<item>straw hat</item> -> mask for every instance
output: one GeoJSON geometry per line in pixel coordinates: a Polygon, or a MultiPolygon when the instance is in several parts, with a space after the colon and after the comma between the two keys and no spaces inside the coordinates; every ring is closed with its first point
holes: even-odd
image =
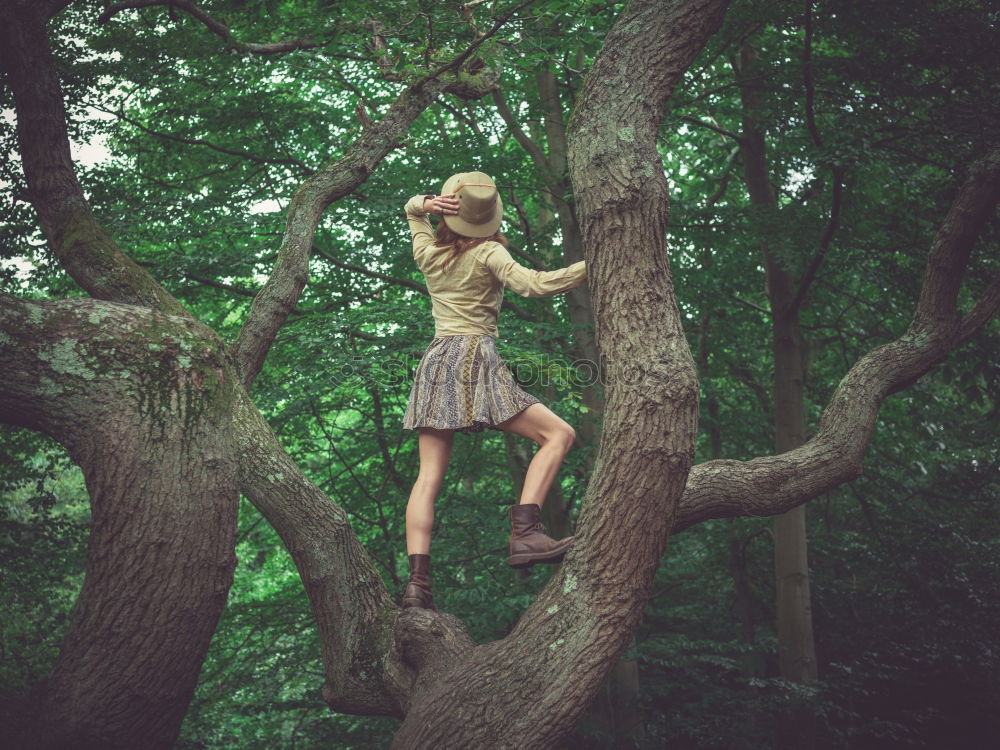
{"type": "Polygon", "coordinates": [[[494,182],[489,176],[481,172],[458,173],[446,180],[440,195],[454,194],[459,202],[459,215],[445,215],[443,219],[447,226],[455,232],[468,237],[489,237],[498,231],[502,219],[503,205],[494,182]]]}

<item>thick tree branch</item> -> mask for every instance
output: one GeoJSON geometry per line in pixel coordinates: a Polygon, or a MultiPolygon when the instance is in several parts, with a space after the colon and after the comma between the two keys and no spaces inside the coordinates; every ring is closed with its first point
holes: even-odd
{"type": "Polygon", "coordinates": [[[58,75],[46,36],[44,21],[36,6],[29,5],[9,15],[0,28],[0,61],[14,96],[21,159],[32,203],[37,211],[40,224],[56,257],[72,278],[92,297],[138,305],[185,317],[191,316],[153,277],[125,254],[94,217],[75,174],[70,152],[64,103],[58,75]]]}
{"type": "Polygon", "coordinates": [[[678,510],[674,533],[711,518],[778,515],[860,475],[863,460],[880,405],[886,397],[911,385],[977,330],[1000,307],[1000,276],[994,278],[979,301],[963,319],[956,312],[957,295],[973,245],[1000,199],[1000,148],[972,165],[935,238],[927,264],[923,285],[912,323],[899,339],[870,351],[855,364],[841,382],[825,410],[816,435],[799,448],[780,454],[746,461],[709,461],[693,468],[678,510]]]}
{"type": "Polygon", "coordinates": [[[234,425],[240,460],[240,489],[280,535],[299,572],[319,628],[326,681],[323,696],[333,710],[351,714],[404,716],[416,692],[434,683],[458,656],[474,646],[461,622],[451,615],[400,610],[390,597],[378,571],[351,528],[347,514],[301,472],[243,390],[236,399],[234,425]]]}
{"type": "Polygon", "coordinates": [[[986,156],[973,164],[936,237],[928,262],[913,325],[918,330],[925,328],[930,332],[942,325],[950,325],[956,318],[956,302],[970,255],[983,226],[996,207],[1000,190],[1000,146],[995,146],[986,156]]]}
{"type": "Polygon", "coordinates": [[[173,746],[233,578],[238,490],[230,402],[237,383],[224,346],[216,335],[194,321],[136,307],[83,298],[45,302],[19,300],[0,291],[0,359],[5,365],[0,384],[0,421],[40,431],[61,442],[85,476],[92,512],[85,576],[60,653],[45,681],[44,701],[35,693],[30,708],[41,716],[18,717],[21,725],[13,729],[5,722],[3,746],[26,748],[146,748],[164,750],[173,746]]]}

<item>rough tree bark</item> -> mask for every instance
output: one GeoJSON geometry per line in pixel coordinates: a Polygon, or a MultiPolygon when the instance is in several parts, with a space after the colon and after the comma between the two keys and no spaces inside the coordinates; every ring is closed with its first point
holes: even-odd
{"type": "Polygon", "coordinates": [[[599,455],[577,526],[577,540],[566,559],[506,639],[477,647],[460,659],[445,681],[416,698],[393,744],[400,748],[526,747],[547,748],[558,746],[592,699],[625,648],[648,597],[652,579],[665,547],[675,505],[691,462],[698,403],[694,369],[680,323],[666,257],[667,186],[655,139],[668,95],[722,19],[727,2],[703,2],[633,2],[622,12],[587,78],[570,122],[570,168],[582,228],[600,352],[609,365],[606,412],[599,455]]]}
{"type": "Polygon", "coordinates": [[[132,306],[84,299],[42,303],[19,300],[0,292],[0,360],[5,363],[0,399],[0,421],[41,431],[61,443],[83,472],[91,499],[92,521],[84,584],[72,612],[70,627],[53,670],[19,709],[30,713],[4,722],[5,746],[25,749],[171,747],[189,703],[235,571],[237,476],[230,404],[237,378],[220,339],[198,323],[132,306]]]}
{"type": "MultiPolygon", "coordinates": [[[[397,609],[341,510],[303,476],[253,405],[244,385],[265,353],[278,318],[294,307],[300,289],[300,245],[287,239],[275,272],[289,277],[275,283],[249,317],[255,328],[236,359],[98,228],[72,175],[58,83],[48,56],[22,47],[45,46],[43,20],[64,4],[5,0],[2,61],[15,95],[23,163],[32,199],[55,254],[89,294],[112,299],[35,303],[0,295],[0,351],[10,375],[0,382],[0,419],[51,433],[84,468],[95,509],[87,575],[66,644],[50,679],[39,690],[43,706],[26,732],[45,736],[34,747],[170,747],[231,578],[236,491],[249,496],[282,536],[304,581],[323,640],[327,701],[337,711],[405,717],[396,747],[554,747],[566,736],[630,640],[670,533],[708,518],[781,513],[856,475],[882,399],[917,379],[982,324],[1000,305],[1000,278],[963,318],[954,305],[974,240],[1000,197],[1000,151],[974,165],[935,241],[914,323],[903,337],[866,355],[841,382],[812,440],[787,453],[746,462],[712,461],[691,470],[698,390],[676,307],[664,246],[667,189],[655,142],[665,100],[724,14],[726,0],[635,0],[624,10],[587,78],[570,127],[569,160],[588,263],[600,353],[610,367],[604,437],[578,525],[578,542],[506,640],[476,646],[457,619],[444,613],[397,609]],[[24,131],[47,129],[47,142],[24,131]]],[[[333,177],[301,203],[328,200],[333,177]]],[[[373,127],[406,128],[405,118],[373,123],[373,127]]],[[[400,97],[436,80],[427,77],[400,97]]]]}

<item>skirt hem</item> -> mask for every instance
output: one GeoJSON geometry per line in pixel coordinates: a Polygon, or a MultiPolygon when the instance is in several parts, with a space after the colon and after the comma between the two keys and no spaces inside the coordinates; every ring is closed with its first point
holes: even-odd
{"type": "Polygon", "coordinates": [[[403,429],[416,430],[422,427],[471,433],[481,432],[487,428],[498,429],[497,425],[510,419],[540,400],[520,387],[497,352],[494,337],[482,334],[436,337],[427,348],[417,369],[403,422],[403,429]]]}
{"type": "Polygon", "coordinates": [[[456,427],[446,423],[442,424],[434,424],[424,423],[408,426],[404,424],[403,429],[410,430],[418,430],[425,427],[444,430],[455,430],[464,434],[478,433],[483,431],[487,428],[502,431],[498,425],[509,420],[518,415],[528,408],[536,403],[542,403],[537,399],[522,406],[503,418],[494,423],[476,420],[470,425],[464,424],[456,427]]]}

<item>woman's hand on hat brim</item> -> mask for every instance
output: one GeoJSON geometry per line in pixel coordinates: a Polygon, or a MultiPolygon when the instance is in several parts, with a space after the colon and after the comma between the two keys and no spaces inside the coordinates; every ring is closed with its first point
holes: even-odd
{"type": "Polygon", "coordinates": [[[447,194],[425,199],[423,207],[426,213],[442,216],[449,215],[457,215],[459,212],[459,200],[452,194],[447,194]]]}

